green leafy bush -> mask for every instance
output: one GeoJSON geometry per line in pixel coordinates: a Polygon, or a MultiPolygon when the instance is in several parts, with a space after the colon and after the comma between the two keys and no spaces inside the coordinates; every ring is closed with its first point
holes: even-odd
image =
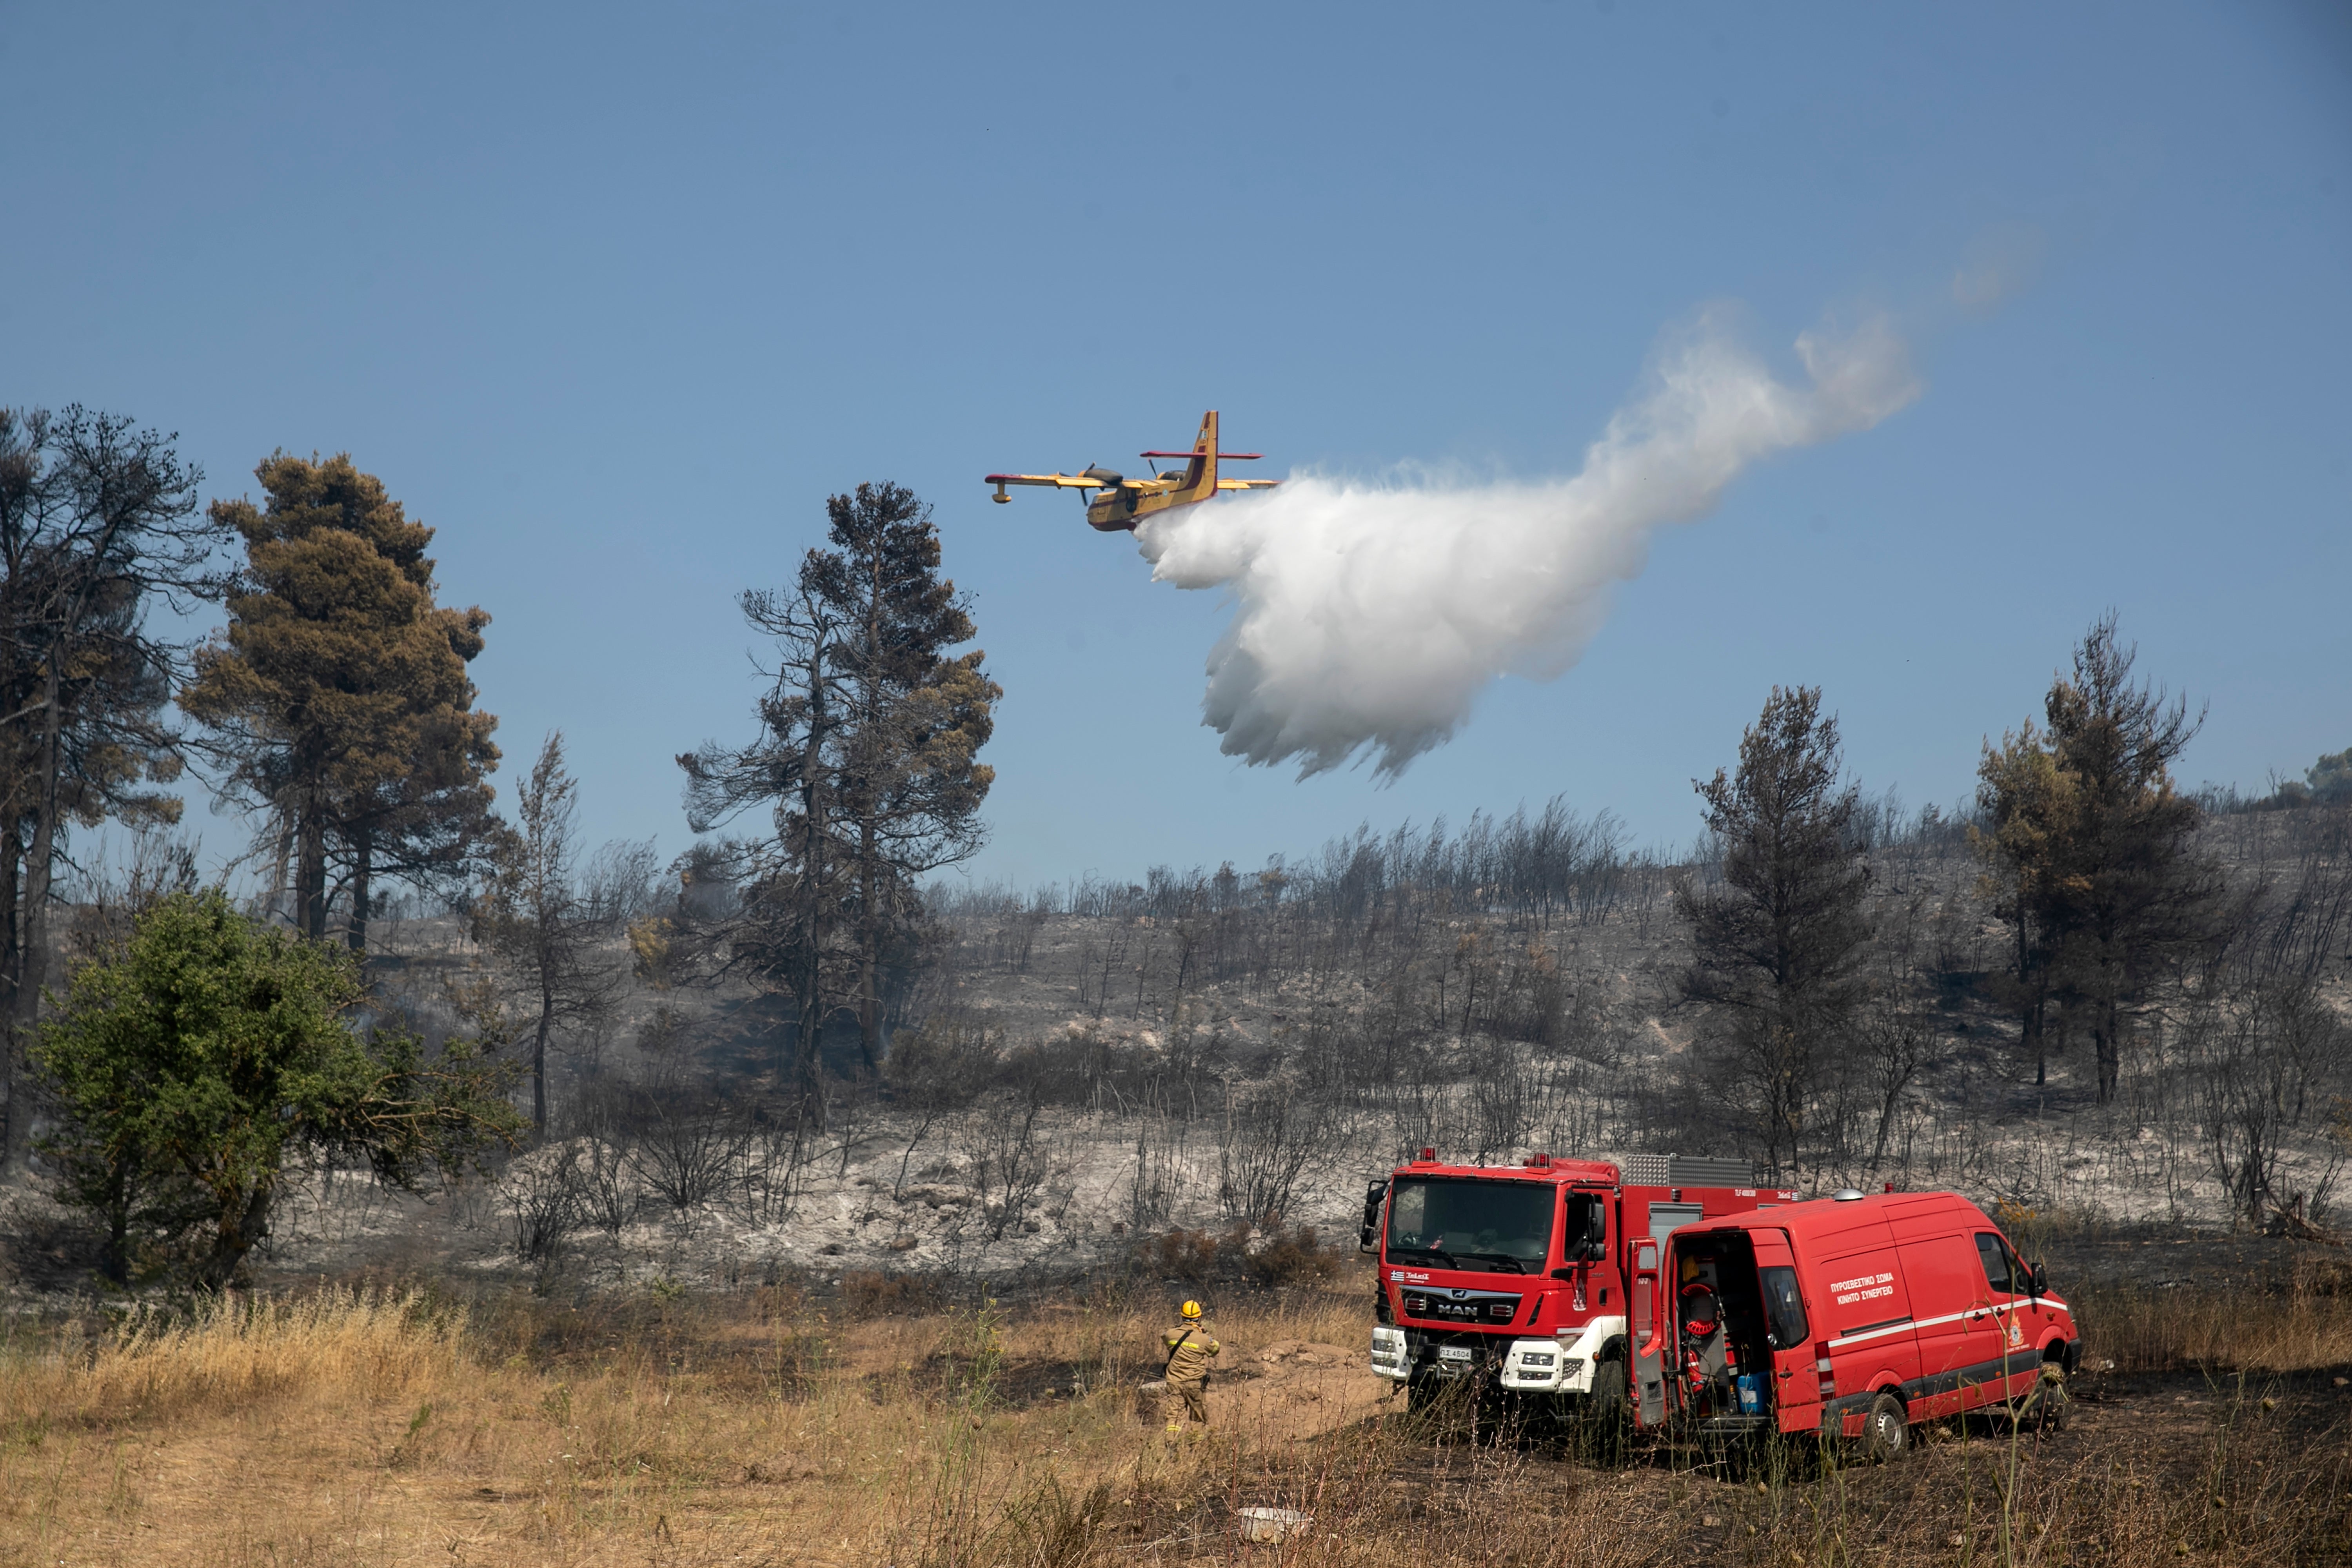
{"type": "Polygon", "coordinates": [[[58,1121],[37,1146],[55,1168],[59,1199],[95,1212],[106,1222],[108,1274],[124,1280],[135,1255],[149,1255],[209,1290],[226,1287],[268,1229],[271,1207],[289,1161],[315,1155],[365,1162],[384,1181],[407,1188],[430,1169],[454,1169],[495,1145],[516,1144],[525,1124],[505,1097],[512,1073],[478,1040],[455,1039],[432,1054],[415,1035],[376,1020],[361,1035],[352,1020],[368,1001],[355,953],[259,926],[215,889],[162,898],[74,975],[62,1011],[44,1025],[31,1058],[56,1103],[58,1121]]]}

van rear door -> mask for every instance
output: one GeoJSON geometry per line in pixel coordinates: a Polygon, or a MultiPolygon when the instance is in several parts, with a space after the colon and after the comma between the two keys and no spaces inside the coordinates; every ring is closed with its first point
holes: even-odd
{"type": "Polygon", "coordinates": [[[1633,1373],[1636,1425],[1653,1428],[1665,1422],[1666,1350],[1671,1339],[1666,1330],[1671,1314],[1671,1293],[1660,1291],[1661,1242],[1646,1236],[1633,1241],[1630,1249],[1633,1267],[1628,1330],[1633,1344],[1633,1373]]]}
{"type": "Polygon", "coordinates": [[[1780,1432],[1818,1429],[1822,1416],[1822,1401],[1811,1322],[1793,1254],[1785,1231],[1758,1230],[1751,1232],[1765,1315],[1772,1350],[1771,1399],[1780,1432]]]}

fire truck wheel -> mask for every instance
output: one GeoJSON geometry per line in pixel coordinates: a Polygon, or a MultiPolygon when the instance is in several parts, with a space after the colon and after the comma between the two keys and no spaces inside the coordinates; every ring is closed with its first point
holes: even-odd
{"type": "Polygon", "coordinates": [[[1628,1430],[1629,1387],[1627,1364],[1622,1351],[1613,1348],[1600,1357],[1595,1364],[1591,1393],[1585,1397],[1576,1423],[1577,1447],[1583,1457],[1595,1463],[1612,1464],[1623,1456],[1628,1430]]]}
{"type": "Polygon", "coordinates": [[[1881,1464],[1892,1462],[1903,1454],[1907,1445],[1907,1427],[1904,1406],[1893,1394],[1882,1392],[1874,1400],[1865,1417],[1860,1446],[1861,1456],[1869,1463],[1881,1464]]]}

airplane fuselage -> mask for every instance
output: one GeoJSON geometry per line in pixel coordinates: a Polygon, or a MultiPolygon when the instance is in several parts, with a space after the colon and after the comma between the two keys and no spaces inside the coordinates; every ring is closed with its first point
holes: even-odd
{"type": "Polygon", "coordinates": [[[1089,525],[1099,531],[1132,531],[1141,519],[1156,513],[1204,501],[1217,493],[1213,485],[1184,487],[1181,476],[1170,480],[1126,481],[1119,486],[1101,492],[1088,504],[1086,516],[1089,525]]]}

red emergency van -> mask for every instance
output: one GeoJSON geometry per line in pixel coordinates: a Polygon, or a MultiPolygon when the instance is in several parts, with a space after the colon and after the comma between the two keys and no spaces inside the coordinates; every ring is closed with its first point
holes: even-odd
{"type": "Polygon", "coordinates": [[[1774,1430],[1856,1439],[1870,1458],[1891,1459],[1904,1451],[1909,1424],[2005,1404],[2023,1418],[2063,1419],[2066,1381],[2080,1364],[2081,1336],[2066,1302],[2050,1292],[2042,1269],[2025,1265],[1998,1226],[1968,1199],[1951,1192],[1868,1194],[1849,1192],[1677,1228],[1668,1238],[1655,1309],[1637,1328],[1633,1356],[1637,1414],[1643,1423],[1674,1421],[1711,1436],[1774,1430]]]}

